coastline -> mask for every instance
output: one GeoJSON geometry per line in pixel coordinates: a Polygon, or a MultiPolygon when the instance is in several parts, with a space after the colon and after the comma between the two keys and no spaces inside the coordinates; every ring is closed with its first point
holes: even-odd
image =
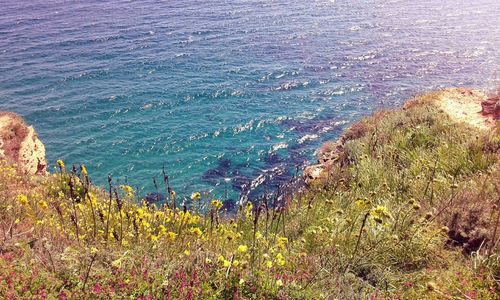
{"type": "Polygon", "coordinates": [[[322,171],[299,191],[287,191],[259,202],[245,201],[233,215],[225,211],[222,201],[194,190],[189,203],[181,203],[165,179],[168,196],[164,205],[150,204],[137,198],[132,187],[109,181],[109,190],[91,184],[86,167],[66,168],[63,161],[58,161],[59,172],[44,176],[30,176],[4,160],[0,160],[0,217],[0,228],[6,233],[0,245],[0,275],[8,284],[0,287],[0,295],[11,299],[42,294],[62,299],[89,297],[140,297],[148,299],[200,299],[227,298],[293,299],[414,298],[425,299],[464,297],[492,298],[498,291],[498,265],[500,177],[500,131],[487,118],[494,118],[499,96],[484,99],[480,92],[464,89],[448,89],[411,98],[402,108],[378,112],[351,125],[338,140],[322,146],[319,162],[322,171]],[[449,105],[462,103],[470,98],[476,105],[449,105]],[[466,108],[461,113],[456,107],[466,108]]]}

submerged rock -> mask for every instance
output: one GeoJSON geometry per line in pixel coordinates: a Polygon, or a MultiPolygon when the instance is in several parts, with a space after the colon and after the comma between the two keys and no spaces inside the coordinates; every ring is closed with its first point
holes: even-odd
{"type": "Polygon", "coordinates": [[[42,142],[39,140],[36,132],[32,126],[28,126],[22,118],[16,114],[8,112],[0,112],[0,158],[16,164],[21,171],[27,174],[36,175],[43,175],[47,173],[47,163],[45,155],[45,148],[42,142]]]}

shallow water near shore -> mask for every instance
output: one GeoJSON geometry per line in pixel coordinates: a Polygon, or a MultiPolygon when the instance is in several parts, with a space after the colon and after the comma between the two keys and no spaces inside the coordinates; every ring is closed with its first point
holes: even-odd
{"type": "Polygon", "coordinates": [[[466,86],[486,89],[494,87],[500,62],[500,28],[493,25],[500,14],[500,2],[495,1],[331,1],[222,1],[211,3],[204,1],[133,2],[112,0],[105,3],[100,1],[52,2],[37,0],[24,3],[10,0],[3,4],[0,14],[0,109],[19,113],[35,126],[40,137],[46,146],[48,159],[54,166],[56,159],[62,159],[68,164],[85,163],[95,183],[105,185],[107,174],[142,188],[144,192],[153,190],[151,176],[160,178],[163,165],[177,194],[186,195],[193,191],[211,190],[215,196],[235,198],[244,185],[267,190],[288,180],[298,166],[314,159],[314,151],[324,141],[336,138],[347,125],[377,109],[395,107],[412,95],[448,86],[466,86]]]}

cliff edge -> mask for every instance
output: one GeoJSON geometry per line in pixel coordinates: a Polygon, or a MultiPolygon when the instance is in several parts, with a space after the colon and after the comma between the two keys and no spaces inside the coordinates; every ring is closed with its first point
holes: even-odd
{"type": "MultiPolygon", "coordinates": [[[[487,131],[495,128],[500,117],[500,88],[490,95],[478,90],[465,88],[449,88],[418,96],[411,99],[404,105],[403,109],[408,109],[415,105],[423,103],[436,106],[447,115],[452,121],[465,124],[478,129],[487,131]]],[[[318,159],[317,163],[306,167],[304,170],[304,178],[307,185],[321,177],[324,171],[328,169],[337,161],[341,158],[345,143],[350,140],[357,139],[365,129],[366,124],[361,121],[354,124],[346,130],[344,134],[336,141],[330,141],[325,143],[318,151],[318,159]]],[[[375,120],[384,117],[384,112],[379,112],[374,115],[375,120]]]]}
{"type": "Polygon", "coordinates": [[[27,125],[23,118],[16,114],[8,112],[0,112],[0,158],[16,164],[21,171],[27,174],[34,175],[43,175],[47,173],[47,162],[45,156],[45,148],[43,144],[39,139],[35,130],[32,126],[27,125]]]}

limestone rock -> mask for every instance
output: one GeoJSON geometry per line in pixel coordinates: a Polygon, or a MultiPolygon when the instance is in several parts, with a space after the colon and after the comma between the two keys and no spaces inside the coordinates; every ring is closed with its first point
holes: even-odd
{"type": "Polygon", "coordinates": [[[45,148],[43,144],[39,139],[33,127],[27,125],[21,117],[13,113],[5,112],[0,112],[0,158],[16,164],[21,171],[27,174],[38,175],[43,175],[47,173],[46,169],[47,163],[45,156],[45,148]]]}

